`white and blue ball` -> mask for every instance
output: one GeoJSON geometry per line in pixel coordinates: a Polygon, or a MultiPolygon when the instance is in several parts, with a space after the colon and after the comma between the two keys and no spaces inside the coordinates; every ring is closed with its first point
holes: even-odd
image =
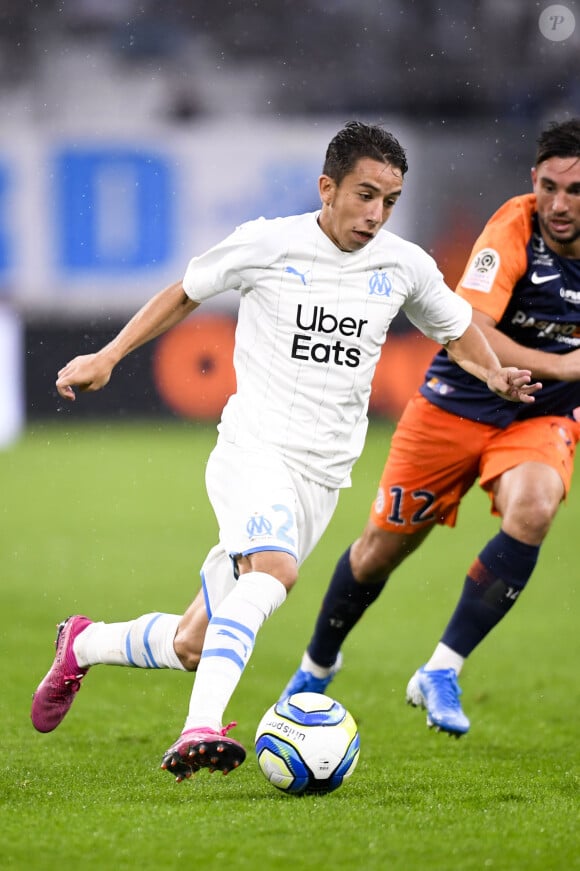
{"type": "Polygon", "coordinates": [[[260,769],[271,784],[281,790],[293,795],[320,794],[335,791],[353,773],[359,758],[360,740],[356,721],[341,703],[323,694],[307,692],[295,694],[269,708],[258,725],[255,740],[255,746],[260,769]]]}

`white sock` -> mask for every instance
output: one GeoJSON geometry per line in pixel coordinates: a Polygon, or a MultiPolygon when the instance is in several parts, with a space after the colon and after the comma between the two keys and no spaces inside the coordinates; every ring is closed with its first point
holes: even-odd
{"type": "Polygon", "coordinates": [[[100,664],[118,665],[145,668],[167,668],[186,671],[175,652],[173,643],[181,616],[161,613],[150,613],[131,621],[120,623],[111,623],[97,622],[90,625],[77,636],[73,644],[73,650],[79,666],[84,667],[100,664]]]}
{"type": "Polygon", "coordinates": [[[206,726],[218,730],[222,727],[223,714],[253,651],[256,635],[265,620],[286,600],[286,590],[282,583],[269,574],[261,572],[250,572],[240,576],[235,587],[220,604],[209,623],[191,697],[188,715],[183,730],[206,726]]]}
{"type": "Polygon", "coordinates": [[[324,678],[328,676],[332,673],[334,666],[325,667],[321,666],[314,662],[307,652],[304,652],[300,667],[304,671],[309,672],[317,678],[324,678]]]}
{"type": "Polygon", "coordinates": [[[466,659],[446,645],[440,642],[437,645],[431,657],[424,667],[425,671],[430,671],[451,668],[455,670],[458,677],[466,659]]]}

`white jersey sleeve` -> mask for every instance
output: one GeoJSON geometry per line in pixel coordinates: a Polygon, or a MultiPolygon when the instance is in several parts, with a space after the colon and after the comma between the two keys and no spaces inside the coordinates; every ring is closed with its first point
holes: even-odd
{"type": "Polygon", "coordinates": [[[270,222],[262,218],[254,221],[243,224],[222,241],[200,256],[193,258],[188,265],[183,282],[184,290],[192,300],[199,302],[229,290],[251,289],[252,263],[264,265],[267,259],[264,243],[269,235],[265,232],[270,222]]]}
{"type": "Polygon", "coordinates": [[[318,226],[316,212],[291,217],[247,222],[216,246],[190,262],[183,281],[185,292],[197,302],[232,288],[241,293],[234,354],[237,389],[225,406],[219,426],[220,439],[241,445],[280,452],[289,466],[327,487],[349,486],[351,468],[363,449],[367,426],[367,412],[372,379],[390,324],[401,308],[425,334],[443,344],[462,335],[471,320],[471,307],[447,288],[433,260],[421,249],[383,230],[360,252],[341,252],[318,226]]]}
{"type": "Polygon", "coordinates": [[[403,307],[408,318],[418,329],[430,338],[442,345],[459,338],[471,323],[472,309],[471,305],[462,305],[465,300],[457,295],[445,284],[443,276],[432,257],[418,246],[407,243],[411,247],[410,276],[414,290],[403,307]]]}

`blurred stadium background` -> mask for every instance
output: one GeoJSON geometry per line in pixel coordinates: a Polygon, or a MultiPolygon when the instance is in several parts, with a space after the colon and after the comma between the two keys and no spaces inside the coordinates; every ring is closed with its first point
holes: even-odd
{"type": "MultiPolygon", "coordinates": [[[[227,0],[41,0],[0,0],[0,444],[10,444],[29,423],[54,417],[171,416],[214,419],[231,387],[231,374],[222,350],[230,347],[236,300],[225,298],[204,307],[203,340],[185,334],[139,352],[123,364],[108,391],[64,410],[53,388],[56,371],[71,355],[98,347],[154,292],[183,274],[188,259],[225,235],[244,219],[316,209],[316,182],[327,141],[344,122],[353,118],[383,121],[408,149],[410,166],[405,194],[389,227],[431,250],[450,284],[457,280],[466,254],[485,218],[508,196],[527,190],[537,133],[545,122],[577,113],[580,102],[580,11],[574,1],[556,7],[528,0],[451,0],[443,4],[429,0],[227,0]]],[[[433,351],[401,319],[384,353],[391,355],[378,375],[371,411],[395,418],[433,351]],[[397,387],[386,373],[397,370],[397,387]]]]}
{"type": "MultiPolygon", "coordinates": [[[[0,484],[4,496],[0,540],[3,684],[0,702],[4,748],[0,777],[0,864],[2,868],[77,871],[182,869],[186,861],[206,871],[263,867],[450,871],[580,869],[578,845],[577,540],[580,506],[575,490],[543,549],[542,561],[521,605],[464,673],[467,711],[473,718],[473,740],[452,743],[426,731],[424,717],[402,704],[408,676],[425,659],[453,606],[465,567],[497,524],[477,487],[465,498],[458,531],[440,530],[397,572],[396,582],[350,640],[336,690],[364,730],[364,748],[357,774],[333,802],[302,803],[276,796],[253,762],[226,784],[205,778],[180,790],[159,771],[159,758],[184,719],[183,675],[130,669],[95,669],[72,717],[53,735],[32,735],[29,694],[47,667],[54,625],[69,613],[87,613],[96,619],[123,619],[161,607],[178,613],[198,590],[200,564],[215,539],[215,521],[204,494],[204,462],[215,440],[215,421],[233,381],[229,358],[237,299],[220,298],[171,333],[123,360],[107,390],[64,405],[54,391],[55,372],[73,355],[100,347],[152,293],[183,275],[187,261],[246,219],[318,208],[315,183],[329,137],[350,118],[383,121],[408,149],[410,171],[390,227],[432,251],[450,284],[456,281],[473,239],[488,216],[506,197],[527,190],[539,127],[580,111],[580,0],[549,11],[549,0],[166,0],[0,0],[0,449],[0,484]]],[[[397,414],[434,350],[402,320],[396,322],[375,378],[369,440],[327,533],[305,566],[304,581],[266,626],[232,710],[243,742],[250,748],[256,724],[295,668],[336,556],[364,522],[397,414]]]]}

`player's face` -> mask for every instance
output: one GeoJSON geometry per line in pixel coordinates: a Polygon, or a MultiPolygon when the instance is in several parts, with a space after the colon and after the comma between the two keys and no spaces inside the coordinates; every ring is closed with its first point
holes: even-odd
{"type": "Polygon", "coordinates": [[[319,180],[319,187],[322,204],[322,208],[319,220],[320,227],[338,248],[347,252],[355,252],[363,248],[378,232],[388,219],[402,190],[403,178],[401,171],[392,165],[368,158],[361,158],[355,165],[353,170],[345,176],[339,185],[328,176],[322,175],[319,180]]]}
{"type": "Polygon", "coordinates": [[[532,180],[537,202],[538,219],[544,240],[558,255],[576,258],[580,257],[580,158],[572,157],[566,158],[552,157],[532,169],[532,180]]]}

